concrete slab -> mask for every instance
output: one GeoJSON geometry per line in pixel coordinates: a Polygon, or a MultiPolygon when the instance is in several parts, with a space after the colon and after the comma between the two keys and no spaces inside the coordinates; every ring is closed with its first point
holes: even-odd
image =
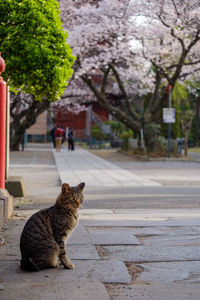
{"type": "Polygon", "coordinates": [[[200,260],[200,246],[162,246],[155,245],[157,246],[104,246],[103,248],[105,252],[105,259],[115,259],[127,262],[148,262],[171,261],[175,261],[200,260]]]}
{"type": "Polygon", "coordinates": [[[79,211],[79,215],[83,216],[84,215],[99,214],[113,214],[113,211],[109,209],[82,209],[80,210],[79,211]]]}
{"type": "MultiPolygon", "coordinates": [[[[70,271],[73,277],[80,276],[86,276],[104,283],[130,283],[131,279],[130,275],[124,263],[120,261],[115,260],[115,261],[111,260],[107,261],[93,261],[90,260],[86,261],[73,261],[75,265],[75,269],[70,271]]],[[[68,277],[68,276],[67,272],[62,274],[64,274],[66,281],[68,277]]]]}
{"type": "Polygon", "coordinates": [[[5,241],[3,245],[3,246],[0,247],[0,259],[1,261],[8,260],[15,260],[20,258],[20,251],[19,247],[20,235],[22,231],[23,227],[25,223],[25,220],[21,220],[17,219],[13,219],[6,222],[2,230],[2,235],[5,241]]]}
{"type": "Polygon", "coordinates": [[[183,282],[200,282],[200,261],[189,261],[185,262],[168,262],[150,263],[139,265],[144,268],[144,272],[140,273],[139,277],[138,278],[139,281],[150,282],[163,282],[167,283],[176,281],[183,282]]]}
{"type": "Polygon", "coordinates": [[[175,236],[162,236],[146,237],[140,238],[140,241],[143,245],[148,246],[156,246],[160,247],[167,246],[200,246],[200,235],[183,235],[179,236],[173,235],[175,236]]]}
{"type": "Polygon", "coordinates": [[[81,220],[81,217],[80,220],[80,224],[85,227],[181,227],[196,226],[200,226],[200,219],[181,220],[163,221],[156,221],[146,220],[141,221],[131,220],[126,220],[126,217],[122,220],[111,220],[113,219],[107,220],[98,220],[98,216],[96,220],[81,220]]]}
{"type": "Polygon", "coordinates": [[[158,227],[165,226],[200,226],[200,210],[190,209],[177,210],[167,209],[166,210],[160,209],[154,210],[150,209],[146,210],[142,209],[137,209],[132,212],[127,213],[126,210],[122,210],[121,213],[105,214],[104,213],[96,215],[97,214],[80,215],[81,224],[85,226],[116,226],[123,227],[128,226],[126,227],[133,226],[140,227],[144,226],[149,227],[160,226],[158,227]]]}
{"type": "Polygon", "coordinates": [[[130,211],[126,209],[127,210],[119,210],[117,213],[115,209],[114,212],[112,216],[102,213],[101,215],[95,216],[96,215],[91,213],[91,214],[87,216],[82,215],[82,219],[86,219],[90,220],[94,219],[101,220],[106,220],[110,219],[115,220],[136,220],[140,221],[144,220],[145,221],[149,220],[154,221],[158,221],[185,220],[189,220],[196,219],[200,218],[200,210],[198,209],[185,209],[181,210],[173,209],[175,210],[169,209],[153,209],[155,210],[149,209],[148,210],[142,209],[137,209],[130,211]]]}
{"type": "Polygon", "coordinates": [[[80,237],[84,235],[87,234],[87,230],[82,226],[81,226],[79,223],[74,229],[70,235],[69,239],[73,237],[75,235],[79,236],[79,238],[82,238],[80,237]]]}
{"type": "Polygon", "coordinates": [[[184,208],[184,209],[178,208],[180,209],[113,209],[113,213],[117,215],[124,215],[122,214],[128,215],[130,214],[134,216],[134,219],[138,219],[144,218],[142,219],[148,218],[160,220],[160,219],[175,218],[182,219],[182,218],[186,219],[191,218],[196,218],[200,216],[200,209],[191,208],[191,209],[184,208]]]}
{"type": "Polygon", "coordinates": [[[100,259],[100,258],[95,247],[96,246],[90,245],[72,245],[68,244],[67,247],[67,254],[70,259],[75,260],[96,260],[100,259]]]}
{"type": "MultiPolygon", "coordinates": [[[[120,232],[130,232],[139,238],[139,239],[153,236],[158,237],[167,235],[168,237],[189,235],[194,236],[198,235],[200,231],[200,227],[196,226],[180,227],[169,227],[164,227],[115,227],[104,227],[103,229],[105,233],[108,232],[115,232],[120,229],[120,232]]],[[[87,231],[90,232],[94,232],[101,231],[103,227],[86,227],[87,231]]]]}
{"type": "MultiPolygon", "coordinates": [[[[174,283],[154,283],[148,284],[150,283],[133,282],[135,283],[127,286],[115,286],[111,289],[109,294],[112,296],[111,300],[153,300],[192,300],[199,300],[200,290],[200,284],[181,283],[178,282],[174,283]]],[[[109,291],[109,288],[106,289],[109,291]]]]}
{"type": "Polygon", "coordinates": [[[54,156],[58,172],[62,183],[66,182],[71,185],[75,185],[82,181],[86,182],[86,186],[120,186],[160,186],[160,184],[153,181],[145,178],[123,169],[118,166],[107,161],[83,149],[77,148],[75,152],[68,152],[62,149],[60,153],[54,152],[54,156]]]}
{"type": "Polygon", "coordinates": [[[68,242],[68,244],[90,245],[90,244],[95,245],[126,245],[124,244],[131,245],[136,245],[140,244],[140,243],[135,236],[131,233],[121,232],[118,228],[117,232],[106,232],[106,234],[103,230],[101,231],[83,234],[80,236],[79,234],[75,234],[71,236],[68,242]]]}
{"type": "Polygon", "coordinates": [[[92,299],[97,300],[109,300],[107,293],[103,284],[94,280],[96,279],[87,278],[87,276],[83,276],[83,278],[75,278],[67,275],[71,272],[68,270],[60,269],[58,270],[54,269],[33,273],[29,273],[20,271],[16,262],[8,263],[10,262],[0,262],[1,268],[0,278],[1,282],[0,298],[10,300],[22,299],[45,300],[45,299],[52,300],[64,300],[66,299],[75,300],[79,299],[84,300],[92,299]]]}
{"type": "Polygon", "coordinates": [[[37,279],[39,283],[41,279],[47,275],[53,279],[59,279],[65,282],[71,281],[75,281],[86,278],[105,283],[130,283],[131,278],[127,269],[124,263],[119,261],[108,261],[86,260],[81,261],[73,260],[75,267],[73,270],[67,270],[60,266],[56,269],[48,269],[37,272],[30,273],[24,272],[19,269],[20,261],[0,261],[0,277],[3,282],[15,280],[20,280],[26,282],[33,279],[37,279]],[[16,277],[19,276],[19,278],[16,277]]]}
{"type": "MultiPolygon", "coordinates": [[[[99,260],[100,258],[96,249],[95,246],[91,245],[67,245],[67,249],[66,247],[68,257],[73,260],[99,260]]],[[[21,257],[20,251],[19,249],[19,245],[14,245],[16,244],[11,241],[9,241],[5,240],[5,245],[1,246],[0,257],[0,261],[8,260],[13,261],[19,260],[21,257]]]]}

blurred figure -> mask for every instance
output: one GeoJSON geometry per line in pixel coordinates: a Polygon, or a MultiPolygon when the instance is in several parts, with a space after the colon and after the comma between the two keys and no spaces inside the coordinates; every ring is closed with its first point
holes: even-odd
{"type": "Polygon", "coordinates": [[[51,137],[53,146],[53,148],[56,148],[56,144],[55,133],[56,127],[53,127],[50,132],[51,137]]]}
{"type": "Polygon", "coordinates": [[[63,129],[59,126],[57,126],[55,130],[55,134],[56,146],[56,152],[60,152],[61,147],[62,143],[63,133],[63,129]]]}
{"type": "Polygon", "coordinates": [[[63,126],[61,126],[62,132],[63,130],[62,139],[62,145],[64,143],[66,138],[65,135],[66,135],[65,130],[63,126]]]}
{"type": "Polygon", "coordinates": [[[73,131],[69,126],[68,131],[68,150],[74,151],[72,150],[74,150],[74,135],[73,131]]]}

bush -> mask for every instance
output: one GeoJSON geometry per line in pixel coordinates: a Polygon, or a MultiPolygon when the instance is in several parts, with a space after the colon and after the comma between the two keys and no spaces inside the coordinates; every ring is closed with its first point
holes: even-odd
{"type": "Polygon", "coordinates": [[[128,151],[128,139],[133,137],[133,131],[129,129],[130,130],[126,130],[121,133],[120,137],[122,140],[122,142],[121,149],[125,151],[128,151]]]}
{"type": "Polygon", "coordinates": [[[92,128],[92,137],[96,139],[97,140],[101,140],[101,131],[99,127],[97,126],[99,125],[94,125],[92,128]]]}

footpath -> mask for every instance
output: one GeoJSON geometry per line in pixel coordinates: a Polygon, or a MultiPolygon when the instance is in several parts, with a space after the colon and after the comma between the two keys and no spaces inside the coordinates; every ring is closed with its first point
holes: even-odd
{"type": "Polygon", "coordinates": [[[86,182],[85,200],[92,190],[101,196],[101,190],[108,187],[115,195],[117,187],[121,186],[122,189],[140,187],[160,187],[158,183],[123,169],[83,149],[77,149],[73,152],[68,152],[64,148],[60,153],[56,153],[50,146],[37,145],[27,148],[24,153],[12,153],[10,171],[11,175],[23,175],[27,190],[27,197],[21,202],[17,199],[12,219],[6,223],[1,232],[5,242],[0,248],[0,299],[5,300],[31,299],[36,300],[109,300],[134,300],[173,300],[200,299],[200,209],[120,209],[96,209],[96,207],[89,209],[81,209],[79,213],[80,219],[79,224],[71,236],[66,248],[68,255],[75,265],[75,270],[65,270],[61,266],[57,269],[49,269],[34,273],[24,272],[19,269],[20,256],[19,245],[20,234],[27,219],[39,208],[54,204],[62,182],[67,182],[71,185],[76,185],[82,181],[86,182]]]}

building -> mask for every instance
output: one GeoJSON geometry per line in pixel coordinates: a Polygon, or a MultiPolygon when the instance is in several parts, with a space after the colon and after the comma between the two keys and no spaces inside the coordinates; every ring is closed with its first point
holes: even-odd
{"type": "Polygon", "coordinates": [[[36,123],[28,129],[27,130],[26,132],[27,136],[27,141],[30,142],[46,142],[47,140],[47,112],[43,112],[45,113],[40,114],[37,119],[36,123]]]}
{"type": "Polygon", "coordinates": [[[51,120],[49,120],[49,113],[45,112],[38,117],[36,123],[31,127],[27,131],[27,138],[28,142],[44,142],[51,141],[49,134],[51,129],[56,125],[61,125],[65,130],[68,126],[72,128],[76,139],[87,141],[91,136],[91,129],[92,125],[96,123],[100,123],[109,120],[109,114],[97,103],[93,103],[92,105],[88,106],[87,110],[81,112],[77,114],[67,111],[63,110],[63,108],[57,108],[52,117],[52,110],[51,113],[51,120]]]}

